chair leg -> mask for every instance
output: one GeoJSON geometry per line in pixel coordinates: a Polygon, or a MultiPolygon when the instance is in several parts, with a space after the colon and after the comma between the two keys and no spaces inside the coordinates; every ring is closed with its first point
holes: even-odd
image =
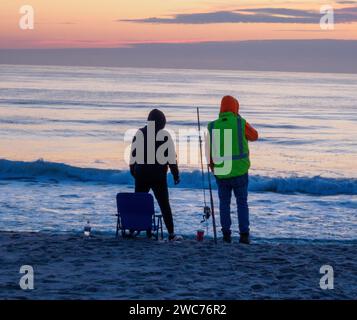
{"type": "Polygon", "coordinates": [[[155,233],[153,235],[157,241],[158,239],[158,227],[156,219],[156,215],[153,215],[152,218],[152,226],[155,233]]]}
{"type": "Polygon", "coordinates": [[[117,220],[116,231],[116,238],[118,238],[119,234],[119,216],[117,220]]]}
{"type": "Polygon", "coordinates": [[[160,228],[161,239],[162,241],[164,237],[163,236],[163,228],[162,219],[161,215],[158,219],[158,231],[157,231],[159,234],[159,230],[160,228]]]}

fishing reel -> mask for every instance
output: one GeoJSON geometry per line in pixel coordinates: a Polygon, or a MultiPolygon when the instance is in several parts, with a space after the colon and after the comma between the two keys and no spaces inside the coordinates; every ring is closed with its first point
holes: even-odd
{"type": "Polygon", "coordinates": [[[204,208],[203,219],[201,222],[202,223],[206,222],[210,217],[211,215],[211,208],[209,206],[205,206],[204,208]]]}

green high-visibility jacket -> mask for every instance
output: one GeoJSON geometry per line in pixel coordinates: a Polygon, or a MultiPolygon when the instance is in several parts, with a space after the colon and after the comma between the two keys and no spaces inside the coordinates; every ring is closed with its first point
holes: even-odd
{"type": "Polygon", "coordinates": [[[214,173],[217,178],[222,179],[226,179],[241,176],[247,173],[250,167],[249,152],[248,142],[245,135],[246,120],[239,115],[238,116],[231,112],[225,112],[220,114],[218,119],[208,124],[208,128],[210,139],[210,154],[214,164],[214,173]]]}

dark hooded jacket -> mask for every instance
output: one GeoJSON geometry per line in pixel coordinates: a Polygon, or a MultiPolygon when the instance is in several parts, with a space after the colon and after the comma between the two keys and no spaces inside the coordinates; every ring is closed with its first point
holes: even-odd
{"type": "MultiPolygon", "coordinates": [[[[178,180],[179,176],[179,172],[173,143],[170,135],[166,130],[163,141],[158,141],[154,138],[155,141],[148,141],[148,126],[139,129],[133,140],[132,146],[130,166],[130,171],[133,177],[137,179],[142,179],[150,181],[158,181],[165,179],[169,168],[174,177],[174,180],[178,180]],[[174,149],[170,151],[174,152],[174,159],[172,159],[166,163],[159,163],[155,156],[155,161],[149,165],[147,156],[148,146],[149,144],[155,145],[155,155],[156,155],[159,147],[169,141],[169,145],[174,149]],[[144,142],[143,147],[143,157],[144,162],[137,163],[134,159],[137,155],[138,150],[133,148],[134,144],[138,138],[138,134],[142,134],[144,142]]],[[[155,109],[150,112],[147,120],[155,123],[155,138],[157,133],[165,128],[166,120],[164,113],[157,109],[155,109]]],[[[167,156],[169,152],[165,152],[165,156],[167,156]]]]}

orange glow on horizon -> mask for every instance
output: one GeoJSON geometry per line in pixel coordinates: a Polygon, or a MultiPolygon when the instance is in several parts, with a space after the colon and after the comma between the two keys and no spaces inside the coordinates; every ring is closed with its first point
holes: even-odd
{"type": "MultiPolygon", "coordinates": [[[[39,0],[32,0],[31,4],[35,11],[35,30],[21,30],[18,25],[20,16],[19,9],[23,4],[23,0],[3,0],[1,5],[0,20],[0,48],[51,48],[74,47],[118,47],[138,43],[170,43],[220,41],[233,41],[279,39],[346,39],[357,40],[357,23],[343,24],[335,24],[335,30],[324,31],[320,29],[318,24],[254,23],[187,24],[152,24],[117,21],[127,19],[140,19],[152,17],[169,17],[179,13],[194,13],[211,12],[223,10],[235,10],[239,8],[274,8],[309,9],[317,11],[324,2],[317,0],[313,3],[300,0],[293,2],[259,0],[246,0],[240,1],[238,6],[234,0],[223,0],[218,5],[216,1],[206,1],[202,3],[198,1],[184,2],[180,0],[167,1],[163,0],[111,0],[91,1],[81,0],[71,1],[67,0],[46,2],[39,0]]],[[[343,6],[335,4],[336,9],[343,6]]]]}

